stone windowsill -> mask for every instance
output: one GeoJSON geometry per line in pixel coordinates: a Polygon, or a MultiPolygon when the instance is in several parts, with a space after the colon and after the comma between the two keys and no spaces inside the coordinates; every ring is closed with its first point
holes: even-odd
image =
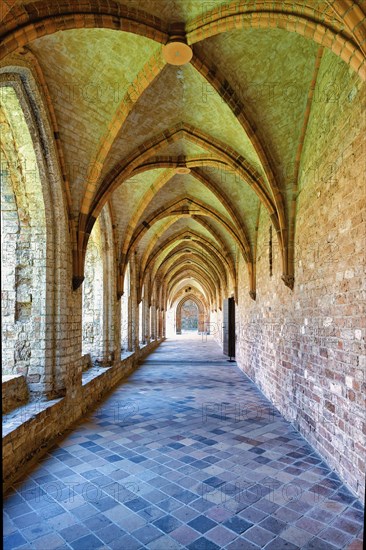
{"type": "Polygon", "coordinates": [[[22,374],[12,374],[8,375],[2,375],[2,382],[3,384],[17,378],[19,378],[23,376],[22,374]]]}
{"type": "Polygon", "coordinates": [[[112,368],[112,366],[102,367],[95,366],[90,368],[86,371],[82,373],[82,386],[86,385],[93,380],[97,378],[112,368]]]}
{"type": "Polygon", "coordinates": [[[125,352],[121,352],[121,361],[123,361],[132,356],[135,352],[133,351],[123,351],[125,352]]]}
{"type": "Polygon", "coordinates": [[[26,405],[19,407],[12,411],[7,414],[4,414],[2,418],[2,436],[4,437],[17,428],[28,421],[34,418],[43,413],[56,404],[60,402],[63,398],[59,398],[54,400],[46,401],[36,401],[28,403],[26,405]]]}
{"type": "Polygon", "coordinates": [[[2,375],[2,414],[8,414],[26,404],[30,398],[25,376],[17,373],[17,374],[2,375]]]}
{"type": "MultiPolygon", "coordinates": [[[[13,410],[6,414],[3,414],[2,421],[2,428],[3,426],[2,436],[4,437],[17,428],[29,420],[34,418],[65,398],[60,398],[48,401],[36,401],[28,403],[13,410]]],[[[86,385],[113,368],[113,366],[107,367],[93,367],[82,373],[82,386],[86,385]]],[[[121,367],[123,368],[128,358],[132,356],[135,352],[125,352],[121,359],[121,367]]],[[[4,377],[7,381],[14,378],[21,377],[23,375],[7,375],[2,377],[4,383],[4,377]]]]}
{"type": "MultiPolygon", "coordinates": [[[[3,438],[13,431],[17,429],[22,425],[35,418],[44,414],[47,414],[47,410],[53,407],[64,399],[64,397],[59,398],[47,401],[34,401],[18,407],[6,414],[3,414],[2,421],[3,430],[2,434],[3,438]]],[[[93,367],[82,373],[82,386],[85,386],[105,373],[113,368],[113,366],[107,367],[93,367]]],[[[135,351],[132,351],[123,353],[121,360],[120,367],[124,368],[126,365],[129,358],[134,355],[135,351]]],[[[6,375],[9,378],[21,377],[23,375],[6,375]]],[[[155,342],[155,339],[149,343],[155,342]]],[[[148,346],[150,344],[146,344],[144,347],[148,346]]]]}

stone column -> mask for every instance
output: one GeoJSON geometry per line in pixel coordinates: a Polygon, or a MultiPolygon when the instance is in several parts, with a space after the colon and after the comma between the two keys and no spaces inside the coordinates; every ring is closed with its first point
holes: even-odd
{"type": "Polygon", "coordinates": [[[176,328],[176,334],[181,334],[181,307],[177,307],[176,310],[175,314],[176,328]]]}
{"type": "Polygon", "coordinates": [[[145,301],[143,297],[138,307],[139,315],[139,325],[141,322],[141,340],[139,335],[139,342],[143,344],[145,343],[145,317],[144,313],[145,305],[145,301]],[[141,309],[141,315],[140,312],[140,307],[141,309]]]}
{"type": "Polygon", "coordinates": [[[130,263],[130,287],[131,309],[132,337],[132,348],[134,351],[139,350],[139,313],[137,299],[137,285],[136,262],[135,255],[132,255],[130,263]]]}
{"type": "Polygon", "coordinates": [[[151,290],[151,286],[150,273],[149,271],[145,278],[145,281],[143,289],[144,295],[144,308],[143,312],[144,322],[144,334],[143,332],[144,339],[147,344],[149,343],[151,338],[150,319],[150,307],[151,295],[150,297],[151,290]]]}
{"type": "Polygon", "coordinates": [[[198,331],[199,333],[203,333],[204,331],[204,312],[198,311],[198,331]]]}
{"type": "Polygon", "coordinates": [[[161,339],[162,337],[162,311],[159,307],[158,312],[158,338],[161,339]]]}
{"type": "Polygon", "coordinates": [[[156,328],[155,332],[156,338],[157,340],[159,336],[159,310],[157,306],[155,306],[155,318],[156,328]]]}
{"type": "Polygon", "coordinates": [[[162,313],[162,337],[164,338],[166,334],[166,312],[163,308],[162,313]]]}
{"type": "Polygon", "coordinates": [[[145,343],[148,344],[150,341],[150,309],[147,295],[144,299],[144,308],[143,312],[144,324],[144,330],[143,334],[145,343]]]}
{"type": "Polygon", "coordinates": [[[121,344],[122,346],[121,337],[121,299],[115,299],[114,304],[114,324],[113,322],[114,328],[114,348],[112,354],[112,358],[114,363],[119,362],[121,354],[121,344]]]}
{"type": "Polygon", "coordinates": [[[130,294],[128,297],[128,321],[127,319],[128,325],[127,324],[128,329],[128,351],[133,351],[133,330],[132,309],[132,299],[130,294]]]}
{"type": "Polygon", "coordinates": [[[155,308],[154,302],[153,304],[152,302],[151,309],[151,338],[153,341],[156,337],[156,315],[154,314],[155,308]]]}

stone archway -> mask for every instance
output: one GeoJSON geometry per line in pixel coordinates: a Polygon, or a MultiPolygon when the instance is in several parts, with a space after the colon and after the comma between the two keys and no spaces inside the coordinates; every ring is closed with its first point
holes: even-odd
{"type": "Polygon", "coordinates": [[[185,305],[189,302],[193,303],[197,306],[198,314],[197,327],[198,333],[204,332],[205,320],[205,311],[204,307],[202,303],[195,295],[189,294],[182,299],[178,304],[176,310],[176,333],[181,335],[182,331],[182,321],[183,309],[185,305]]]}
{"type": "Polygon", "coordinates": [[[193,331],[198,331],[198,308],[196,303],[191,300],[187,300],[183,305],[181,309],[181,328],[182,332],[193,331]]]}

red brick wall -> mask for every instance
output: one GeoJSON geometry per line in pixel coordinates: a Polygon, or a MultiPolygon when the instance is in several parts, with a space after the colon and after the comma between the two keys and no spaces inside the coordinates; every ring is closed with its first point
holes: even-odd
{"type": "MultiPolygon", "coordinates": [[[[295,275],[295,286],[292,292],[281,281],[279,247],[274,243],[273,276],[269,276],[269,219],[263,208],[260,216],[257,276],[257,298],[254,303],[248,296],[248,282],[244,265],[239,271],[239,301],[237,315],[237,363],[259,386],[278,408],[305,436],[355,493],[362,497],[364,492],[366,422],[365,417],[365,281],[364,277],[365,259],[365,153],[364,149],[365,119],[361,106],[365,91],[357,80],[351,78],[333,103],[318,101],[313,107],[302,158],[300,191],[297,208],[295,275]]],[[[319,77],[323,88],[327,81],[336,83],[335,74],[349,71],[342,63],[328,58],[319,77]]]]}

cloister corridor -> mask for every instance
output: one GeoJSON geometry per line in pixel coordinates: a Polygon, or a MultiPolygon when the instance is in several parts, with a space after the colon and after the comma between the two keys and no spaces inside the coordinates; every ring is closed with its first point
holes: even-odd
{"type": "Polygon", "coordinates": [[[2,441],[5,550],[133,550],[137,548],[207,550],[361,550],[366,464],[366,0],[0,0],[0,112],[2,441]]]}
{"type": "Polygon", "coordinates": [[[305,440],[278,412],[234,362],[229,362],[212,336],[184,334],[161,344],[127,380],[118,387],[92,412],[85,417],[44,456],[37,467],[14,486],[16,490],[5,502],[5,549],[15,548],[92,550],[96,549],[131,550],[146,548],[159,550],[185,548],[192,550],[254,550],[262,547],[268,550],[332,550],[343,548],[358,550],[362,548],[362,506],[305,440]]]}

